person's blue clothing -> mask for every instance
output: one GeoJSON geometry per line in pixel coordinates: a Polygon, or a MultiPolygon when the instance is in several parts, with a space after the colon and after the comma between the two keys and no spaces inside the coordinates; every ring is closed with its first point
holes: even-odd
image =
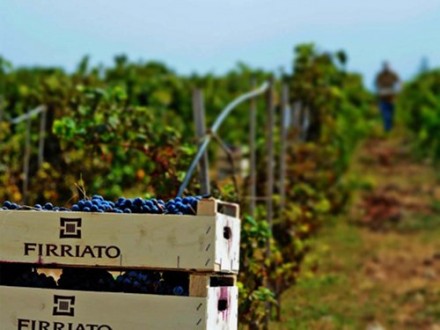
{"type": "Polygon", "coordinates": [[[393,125],[394,108],[394,104],[391,102],[383,100],[381,100],[379,104],[379,106],[382,116],[385,131],[388,132],[392,129],[393,125]]]}

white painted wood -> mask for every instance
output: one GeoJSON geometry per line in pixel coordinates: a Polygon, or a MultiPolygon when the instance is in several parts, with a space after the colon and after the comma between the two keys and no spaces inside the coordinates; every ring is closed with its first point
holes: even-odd
{"type": "Polygon", "coordinates": [[[239,269],[239,258],[240,236],[240,221],[235,221],[238,219],[221,214],[217,214],[216,231],[222,233],[223,239],[218,239],[215,241],[216,261],[216,271],[220,271],[223,269],[227,269],[234,273],[238,273],[239,269]]]}
{"type": "Polygon", "coordinates": [[[207,329],[212,329],[233,330],[237,329],[238,319],[238,287],[217,287],[215,288],[209,288],[208,292],[207,307],[207,329]],[[223,304],[218,302],[221,300],[226,301],[227,305],[226,309],[222,311],[218,311],[218,307],[223,304]]]}
{"type": "MultiPolygon", "coordinates": [[[[237,287],[213,287],[209,288],[207,297],[183,297],[142,294],[96,292],[28,288],[0,286],[0,324],[2,330],[31,329],[71,329],[131,330],[180,329],[214,329],[237,329],[237,287]],[[63,307],[74,316],[58,315],[53,314],[60,310],[61,304],[55,301],[55,296],[67,297],[75,297],[72,305],[72,298],[63,307]],[[223,311],[218,311],[219,306],[225,307],[224,303],[219,304],[219,300],[227,301],[227,308],[223,311]],[[50,327],[42,327],[41,322],[50,322],[50,327]],[[36,326],[32,328],[32,320],[40,321],[36,326]],[[20,319],[29,321],[21,321],[21,327],[18,326],[20,319]],[[73,324],[72,328],[67,327],[69,323],[73,324]],[[54,322],[58,322],[55,328],[54,322]],[[83,324],[82,328],[77,324],[83,324]]],[[[62,298],[58,301],[66,300],[62,298]]]]}
{"type": "MultiPolygon", "coordinates": [[[[209,271],[238,272],[239,254],[240,220],[236,218],[222,214],[207,216],[199,216],[101,213],[0,210],[0,262],[22,262],[49,265],[99,266],[118,269],[122,267],[209,271]],[[81,238],[60,238],[61,231],[68,226],[60,224],[62,217],[68,220],[81,219],[81,238]],[[46,250],[52,246],[57,256],[52,252],[48,256],[45,250],[39,256],[38,246],[42,243],[46,250]],[[224,238],[225,226],[231,229],[230,239],[224,238]],[[93,252],[83,253],[88,245],[93,252]],[[61,256],[62,249],[72,249],[68,252],[64,251],[65,256],[61,256]],[[109,255],[105,255],[103,246],[108,249],[109,255]],[[79,256],[75,255],[77,246],[79,250],[79,256]],[[26,245],[28,247],[27,256],[25,249],[26,245]],[[121,255],[116,255],[119,249],[121,255]]],[[[75,233],[80,232],[78,228],[70,228],[75,233]]]]}

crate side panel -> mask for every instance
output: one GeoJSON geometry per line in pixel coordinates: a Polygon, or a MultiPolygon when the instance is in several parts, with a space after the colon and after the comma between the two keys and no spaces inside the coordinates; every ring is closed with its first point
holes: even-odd
{"type": "Polygon", "coordinates": [[[20,321],[22,329],[32,329],[33,321],[36,329],[41,329],[41,325],[49,325],[50,329],[56,328],[54,323],[58,322],[57,328],[61,328],[62,323],[67,330],[69,323],[73,324],[72,329],[82,328],[89,329],[85,325],[102,325],[101,329],[123,330],[168,329],[206,329],[206,312],[207,298],[164,296],[115,293],[89,292],[8,287],[0,286],[0,300],[2,304],[0,311],[0,322],[3,330],[17,330],[20,321]],[[84,324],[81,328],[79,324],[84,324]]]}
{"type": "Polygon", "coordinates": [[[0,261],[68,265],[120,267],[143,267],[154,268],[214,270],[215,252],[215,217],[203,216],[139,215],[69,212],[0,211],[0,261]]]}

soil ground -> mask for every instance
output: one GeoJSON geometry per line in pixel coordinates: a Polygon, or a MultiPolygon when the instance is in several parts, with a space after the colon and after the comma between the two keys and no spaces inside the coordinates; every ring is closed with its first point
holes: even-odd
{"type": "Polygon", "coordinates": [[[350,171],[350,176],[358,187],[346,216],[333,220],[326,225],[315,240],[313,252],[307,257],[301,276],[297,284],[283,295],[281,322],[272,322],[269,329],[355,329],[378,330],[390,329],[403,330],[440,330],[440,173],[436,173],[432,165],[413,158],[409,149],[409,143],[401,138],[391,137],[384,139],[370,139],[360,146],[350,171]]]}

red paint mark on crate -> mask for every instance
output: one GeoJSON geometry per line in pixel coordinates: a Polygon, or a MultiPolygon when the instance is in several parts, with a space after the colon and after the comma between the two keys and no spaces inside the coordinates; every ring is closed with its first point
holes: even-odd
{"type": "Polygon", "coordinates": [[[229,287],[220,287],[220,290],[217,295],[218,299],[218,311],[221,313],[223,321],[225,321],[229,320],[230,314],[230,304],[231,300],[230,297],[230,292],[229,287]]]}
{"type": "Polygon", "coordinates": [[[232,237],[233,233],[232,232],[232,226],[229,220],[228,220],[226,224],[229,229],[230,233],[229,231],[230,236],[228,240],[227,239],[228,243],[227,243],[228,245],[228,254],[230,255],[232,247],[233,240],[232,237]]]}

